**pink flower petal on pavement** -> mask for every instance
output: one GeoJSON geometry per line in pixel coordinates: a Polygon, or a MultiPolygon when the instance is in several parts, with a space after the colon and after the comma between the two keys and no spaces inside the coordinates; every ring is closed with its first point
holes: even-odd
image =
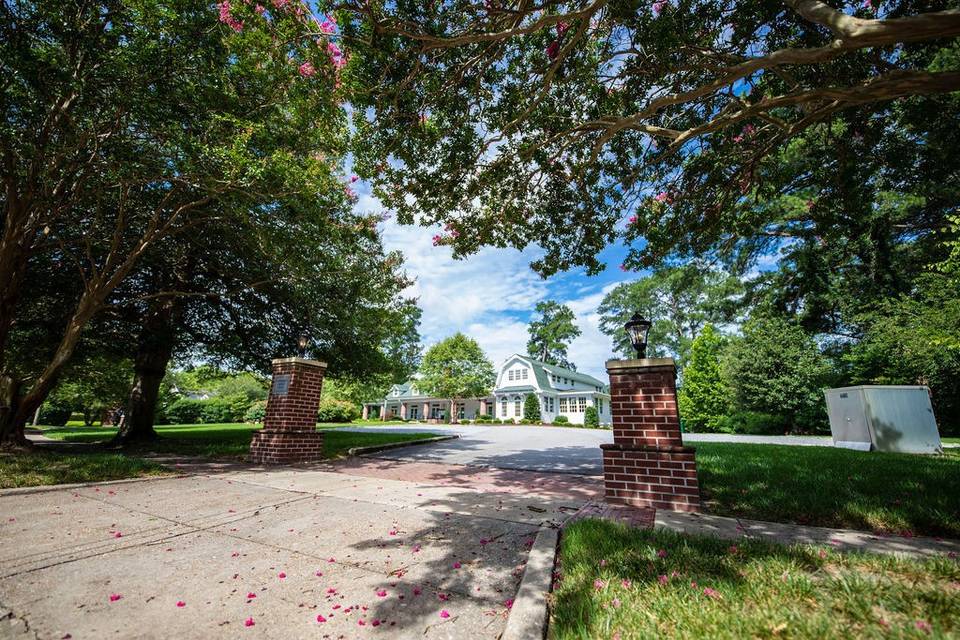
{"type": "Polygon", "coordinates": [[[253,599],[257,597],[257,594],[253,592],[248,592],[247,596],[247,599],[253,599]]]}
{"type": "Polygon", "coordinates": [[[449,596],[445,594],[439,592],[438,597],[441,601],[447,601],[449,598],[449,596]]]}
{"type": "Polygon", "coordinates": [[[286,577],[286,575],[284,572],[280,572],[278,575],[278,578],[283,579],[287,578],[286,577]]]}
{"type": "Polygon", "coordinates": [[[118,531],[114,535],[115,538],[120,538],[122,537],[122,533],[118,531]]]}
{"type": "Polygon", "coordinates": [[[122,596],[121,594],[114,593],[109,595],[109,600],[110,602],[114,602],[119,600],[123,597],[122,596]]]}
{"type": "Polygon", "coordinates": [[[454,569],[458,569],[462,566],[460,562],[456,562],[452,565],[454,569]]]}
{"type": "Polygon", "coordinates": [[[244,626],[249,627],[251,627],[255,625],[254,619],[252,617],[248,617],[244,622],[244,626]]]}
{"type": "Polygon", "coordinates": [[[185,602],[181,600],[176,603],[176,605],[178,608],[182,608],[186,606],[186,604],[185,602]]]}
{"type": "Polygon", "coordinates": [[[422,592],[422,591],[419,587],[415,587],[413,590],[413,595],[415,596],[419,596],[422,592]]]}
{"type": "Polygon", "coordinates": [[[327,619],[322,615],[318,615],[316,619],[317,622],[319,623],[323,623],[327,621],[327,619]]]}
{"type": "Polygon", "coordinates": [[[446,610],[442,610],[439,615],[440,615],[440,617],[445,619],[450,617],[450,613],[446,610]]]}
{"type": "Polygon", "coordinates": [[[381,589],[376,592],[377,597],[385,597],[387,596],[387,592],[385,589],[381,589]]]}

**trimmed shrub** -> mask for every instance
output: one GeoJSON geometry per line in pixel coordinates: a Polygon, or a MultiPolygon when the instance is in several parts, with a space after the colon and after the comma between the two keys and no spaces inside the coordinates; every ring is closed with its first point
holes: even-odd
{"type": "Polygon", "coordinates": [[[528,423],[539,423],[541,419],[541,413],[539,399],[533,394],[527,394],[525,397],[523,409],[523,419],[526,421],[531,421],[528,423]]]}
{"type": "Polygon", "coordinates": [[[782,435],[790,431],[790,419],[784,416],[752,411],[741,411],[728,416],[716,417],[716,425],[721,432],[738,434],[761,435],[782,435]]]}
{"type": "Polygon", "coordinates": [[[260,400],[252,403],[245,413],[243,417],[244,422],[251,423],[262,423],[265,417],[266,406],[267,402],[266,400],[260,400]]]}
{"type": "Polygon", "coordinates": [[[65,426],[70,418],[72,413],[71,408],[47,401],[41,407],[39,418],[39,424],[50,426],[65,426]]]}
{"type": "Polygon", "coordinates": [[[595,406],[588,406],[585,411],[584,416],[584,427],[591,428],[599,428],[599,415],[595,406]]]}
{"type": "Polygon", "coordinates": [[[330,399],[321,399],[318,411],[318,422],[323,423],[348,423],[359,418],[361,414],[360,410],[352,403],[347,401],[330,399]]]}
{"type": "Polygon", "coordinates": [[[565,425],[569,424],[569,418],[566,416],[560,415],[555,417],[552,424],[557,425],[565,425]]]}
{"type": "Polygon", "coordinates": [[[165,413],[168,420],[173,424],[194,424],[200,421],[203,401],[189,398],[180,398],[169,405],[166,409],[165,413]]]}

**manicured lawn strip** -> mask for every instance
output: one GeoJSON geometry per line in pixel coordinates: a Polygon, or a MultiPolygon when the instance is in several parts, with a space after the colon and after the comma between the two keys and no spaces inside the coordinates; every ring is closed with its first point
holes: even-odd
{"type": "MultiPolygon", "coordinates": [[[[243,457],[248,453],[252,432],[260,427],[246,423],[228,423],[223,424],[169,425],[158,426],[156,430],[161,437],[157,440],[129,449],[134,453],[152,453],[204,457],[243,457]]],[[[345,455],[348,448],[419,440],[436,436],[431,433],[362,433],[343,431],[342,427],[351,425],[321,425],[325,435],[325,455],[331,458],[345,455]]],[[[48,428],[43,431],[47,437],[73,442],[98,442],[110,440],[116,430],[112,428],[75,429],[71,428],[48,428]]]]}
{"type": "Polygon", "coordinates": [[[588,520],[575,523],[563,531],[560,548],[560,574],[552,594],[550,636],[558,640],[604,638],[811,638],[946,637],[960,632],[960,563],[947,557],[922,561],[903,560],[881,555],[843,554],[812,546],[785,547],[761,541],[730,542],[712,538],[687,536],[666,531],[643,531],[608,522],[588,520]]]}
{"type": "Polygon", "coordinates": [[[960,451],[949,448],[943,457],[855,451],[822,447],[803,447],[716,443],[696,443],[698,471],[703,501],[711,514],[821,526],[860,529],[880,532],[960,538],[960,451]]]}
{"type": "Polygon", "coordinates": [[[0,454],[0,488],[22,487],[113,480],[149,476],[161,475],[172,472],[158,463],[118,453],[95,452],[78,454],[65,454],[46,452],[30,452],[32,453],[0,454]]]}

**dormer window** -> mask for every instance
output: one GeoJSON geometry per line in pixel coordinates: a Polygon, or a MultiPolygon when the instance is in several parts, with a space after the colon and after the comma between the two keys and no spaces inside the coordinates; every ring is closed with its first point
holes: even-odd
{"type": "Polygon", "coordinates": [[[524,380],[528,379],[528,370],[525,368],[524,367],[521,371],[521,376],[524,380]]]}

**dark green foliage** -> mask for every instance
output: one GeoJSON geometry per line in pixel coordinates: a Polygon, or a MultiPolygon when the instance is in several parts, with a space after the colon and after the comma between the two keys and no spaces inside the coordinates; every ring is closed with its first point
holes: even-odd
{"type": "Polygon", "coordinates": [[[60,404],[55,400],[49,400],[41,406],[39,417],[39,425],[64,426],[70,418],[73,411],[72,407],[68,405],[60,404]]]}
{"type": "Polygon", "coordinates": [[[591,405],[586,408],[584,415],[584,427],[591,428],[599,428],[600,425],[599,420],[599,414],[596,408],[591,405]]]}
{"type": "Polygon", "coordinates": [[[581,335],[581,330],[576,326],[574,313],[568,306],[560,304],[552,300],[537,302],[535,310],[539,317],[531,321],[528,327],[529,339],[527,345],[527,354],[533,358],[555,365],[567,368],[576,371],[576,366],[567,359],[567,349],[571,341],[581,335]]]}
{"type": "Polygon", "coordinates": [[[552,424],[557,425],[564,425],[569,424],[569,419],[567,416],[559,415],[553,418],[552,424]]]}
{"type": "Polygon", "coordinates": [[[683,367],[692,341],[706,324],[728,322],[735,318],[739,306],[738,295],[743,290],[739,280],[723,272],[707,269],[695,264],[659,269],[647,276],[631,282],[619,284],[605,296],[598,309],[601,330],[613,340],[615,350],[624,357],[636,357],[623,326],[636,311],[653,321],[648,337],[647,355],[651,357],[676,356],[679,360],[679,366],[683,367]]]}
{"type": "Polygon", "coordinates": [[[541,415],[540,402],[535,394],[527,394],[524,399],[523,412],[523,419],[532,423],[539,423],[541,420],[541,415]]]}
{"type": "Polygon", "coordinates": [[[721,415],[713,416],[709,430],[727,433],[762,435],[783,435],[790,432],[792,423],[789,417],[783,414],[776,414],[747,411],[738,411],[728,415],[721,415]]]}
{"type": "Polygon", "coordinates": [[[743,326],[743,336],[732,341],[724,356],[724,370],[728,385],[733,390],[732,399],[735,410],[757,412],[784,416],[793,431],[828,430],[823,389],[831,385],[833,372],[829,361],[822,355],[818,346],[797,323],[775,318],[756,317],[750,320],[743,326]]]}

